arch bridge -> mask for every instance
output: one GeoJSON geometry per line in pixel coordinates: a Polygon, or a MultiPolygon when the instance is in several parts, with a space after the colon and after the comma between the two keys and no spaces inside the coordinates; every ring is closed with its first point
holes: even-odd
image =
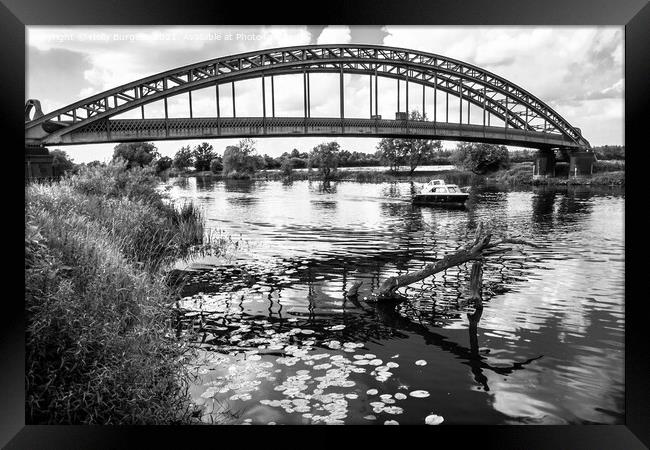
{"type": "Polygon", "coordinates": [[[578,130],[544,102],[520,87],[497,75],[478,67],[440,55],[400,48],[370,45],[310,45],[256,51],[213,59],[156,74],[97,94],[46,114],[42,112],[38,100],[28,100],[25,111],[25,132],[26,148],[59,145],[182,139],[291,136],[338,136],[403,137],[486,142],[543,149],[557,148],[570,151],[589,150],[590,145],[578,130]],[[310,75],[314,73],[339,74],[339,117],[311,117],[310,75]],[[292,74],[302,76],[302,86],[296,86],[296,95],[302,95],[303,114],[297,118],[276,116],[275,77],[292,74]],[[344,74],[369,76],[368,117],[346,117],[344,74]],[[258,117],[237,117],[235,82],[260,78],[262,114],[258,117]],[[380,77],[397,80],[397,103],[395,119],[381,117],[378,113],[379,90],[378,81],[380,77]],[[206,88],[214,88],[214,116],[197,118],[193,112],[193,93],[206,88]],[[180,95],[187,96],[189,117],[171,118],[167,100],[180,95]],[[407,114],[414,106],[408,92],[414,88],[422,88],[421,120],[414,120],[407,114]],[[231,89],[232,114],[226,117],[222,113],[223,100],[220,96],[220,86],[231,89]],[[163,117],[147,118],[144,106],[161,101],[164,110],[163,117]],[[120,118],[125,112],[139,111],[140,118],[120,118]],[[433,108],[426,109],[427,88],[433,99],[433,108]],[[450,103],[455,116],[450,117],[450,103]],[[404,112],[400,112],[401,103],[405,105],[404,112]]]}

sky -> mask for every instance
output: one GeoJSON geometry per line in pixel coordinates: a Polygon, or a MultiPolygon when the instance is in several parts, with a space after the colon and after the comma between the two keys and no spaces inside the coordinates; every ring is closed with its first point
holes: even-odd
{"type": "MultiPolygon", "coordinates": [[[[323,26],[59,27],[27,26],[26,88],[25,99],[39,99],[45,113],[122,84],[188,64],[254,50],[306,44],[379,44],[435,53],[476,65],[503,77],[540,98],[581,131],[591,145],[624,145],[624,35],[622,27],[554,27],[406,26],[338,26],[323,26]]],[[[337,74],[312,74],[310,80],[312,117],[337,117],[339,80],[337,74]]],[[[276,116],[303,116],[302,81],[300,76],[289,75],[275,78],[276,116]]],[[[345,117],[368,117],[368,77],[345,75],[345,117]]],[[[294,148],[307,152],[320,143],[333,139],[318,137],[298,138],[257,138],[257,153],[277,156],[294,148]]],[[[237,117],[261,116],[261,81],[257,79],[236,83],[237,117]]],[[[61,146],[77,163],[111,160],[114,144],[61,146]]],[[[396,81],[380,78],[378,106],[382,117],[393,117],[397,110],[396,81]]],[[[195,117],[217,116],[213,88],[193,93],[193,112],[195,117]]],[[[343,149],[371,153],[375,151],[379,138],[336,138],[343,149]]],[[[161,155],[171,156],[183,145],[195,145],[206,139],[190,141],[155,141],[161,155]]],[[[186,95],[169,101],[170,117],[189,117],[186,95]]],[[[230,87],[222,86],[220,90],[222,116],[232,115],[230,87]]],[[[235,145],[239,139],[209,139],[218,154],[228,145],[235,145]]],[[[145,117],[162,117],[161,105],[153,104],[145,107],[145,117]]],[[[412,89],[410,105],[421,105],[421,89],[412,89]]],[[[450,104],[450,117],[457,117],[458,106],[450,104]]],[[[427,113],[432,109],[432,95],[427,94],[427,113]]],[[[123,114],[123,118],[139,117],[138,111],[123,114]]],[[[455,148],[456,142],[442,142],[445,148],[455,148]]],[[[400,110],[405,110],[404,97],[402,93],[400,110]]]]}

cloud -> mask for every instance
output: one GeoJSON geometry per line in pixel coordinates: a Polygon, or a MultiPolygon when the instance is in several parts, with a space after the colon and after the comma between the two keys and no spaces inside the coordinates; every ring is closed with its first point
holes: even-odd
{"type": "Polygon", "coordinates": [[[624,73],[623,68],[623,32],[621,27],[459,27],[455,26],[429,27],[385,26],[384,30],[388,33],[384,40],[385,45],[401,46],[443,55],[476,65],[503,77],[523,88],[547,103],[571,123],[582,129],[583,133],[593,144],[620,143],[623,130],[624,73]],[[604,127],[612,132],[610,140],[603,135],[603,121],[586,118],[584,111],[592,111],[591,102],[601,99],[610,99],[619,106],[609,109],[621,113],[607,119],[614,121],[604,127]]]}
{"type": "Polygon", "coordinates": [[[351,29],[347,26],[337,26],[333,25],[327,27],[323,29],[317,40],[317,44],[332,44],[351,43],[351,29]]]}

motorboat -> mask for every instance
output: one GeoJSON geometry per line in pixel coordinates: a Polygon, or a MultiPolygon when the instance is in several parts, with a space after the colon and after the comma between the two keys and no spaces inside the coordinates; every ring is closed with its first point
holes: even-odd
{"type": "Polygon", "coordinates": [[[455,205],[463,205],[469,197],[469,193],[454,184],[447,184],[442,180],[436,179],[429,182],[421,189],[420,193],[414,195],[412,198],[413,204],[432,204],[455,205]]]}

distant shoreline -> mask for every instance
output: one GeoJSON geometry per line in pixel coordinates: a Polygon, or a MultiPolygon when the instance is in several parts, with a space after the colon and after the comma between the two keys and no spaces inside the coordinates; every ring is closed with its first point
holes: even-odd
{"type": "MultiPolygon", "coordinates": [[[[576,185],[591,186],[625,186],[625,170],[597,171],[589,176],[580,176],[576,177],[565,175],[543,178],[533,176],[530,164],[522,163],[513,164],[510,168],[487,174],[480,175],[449,165],[450,169],[434,170],[416,170],[412,175],[408,169],[395,172],[389,172],[387,166],[383,172],[379,167],[372,170],[366,167],[351,167],[339,168],[329,181],[380,182],[410,181],[419,182],[427,182],[433,178],[443,178],[446,182],[462,185],[471,185],[485,183],[511,186],[515,185],[532,186],[544,185],[549,186],[576,185]]],[[[282,175],[278,169],[257,171],[252,177],[237,178],[241,180],[262,181],[295,181],[306,180],[323,181],[317,170],[310,172],[306,170],[294,170],[290,176],[282,175]]],[[[170,174],[170,177],[195,178],[211,178],[217,180],[232,179],[208,171],[170,174]]]]}

